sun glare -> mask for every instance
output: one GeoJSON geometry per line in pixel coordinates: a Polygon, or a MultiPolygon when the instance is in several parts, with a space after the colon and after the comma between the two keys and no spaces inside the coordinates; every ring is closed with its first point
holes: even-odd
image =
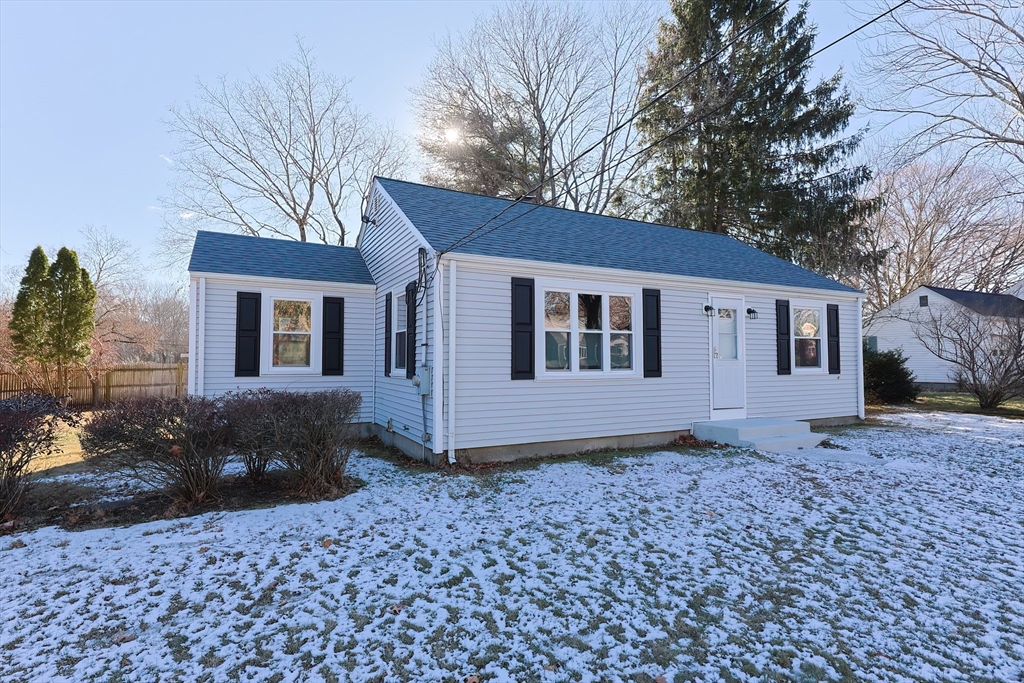
{"type": "Polygon", "coordinates": [[[444,135],[446,142],[451,143],[455,143],[459,141],[460,137],[460,131],[455,128],[450,128],[446,130],[444,135]]]}

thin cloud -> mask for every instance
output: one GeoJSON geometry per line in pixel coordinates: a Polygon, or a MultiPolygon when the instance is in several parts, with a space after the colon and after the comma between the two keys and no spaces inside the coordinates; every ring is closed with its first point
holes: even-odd
{"type": "Polygon", "coordinates": [[[157,156],[160,156],[158,157],[164,160],[169,165],[173,165],[174,161],[170,158],[162,154],[157,156]]]}

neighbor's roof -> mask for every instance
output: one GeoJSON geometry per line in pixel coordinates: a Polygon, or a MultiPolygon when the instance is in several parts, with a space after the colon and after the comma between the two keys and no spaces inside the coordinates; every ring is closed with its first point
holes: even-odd
{"type": "Polygon", "coordinates": [[[927,288],[965,307],[985,316],[1012,317],[1024,316],[1024,300],[1014,296],[1005,294],[995,294],[972,291],[951,289],[927,286],[927,288]]]}
{"type": "Polygon", "coordinates": [[[356,248],[288,240],[264,238],[217,232],[198,231],[188,267],[189,272],[197,272],[373,285],[374,281],[356,248]]]}
{"type": "MultiPolygon", "coordinates": [[[[856,290],[758,250],[728,236],[647,223],[552,207],[538,207],[529,203],[516,205],[476,234],[478,238],[454,249],[453,253],[460,253],[665,274],[849,292],[856,290]]],[[[380,184],[435,249],[444,250],[510,205],[511,201],[378,177],[380,184]]]]}

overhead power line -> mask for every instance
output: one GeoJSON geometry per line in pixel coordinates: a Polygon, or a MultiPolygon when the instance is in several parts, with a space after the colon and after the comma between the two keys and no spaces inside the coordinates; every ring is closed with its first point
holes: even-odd
{"type": "MultiPolygon", "coordinates": [[[[556,178],[595,150],[606,141],[629,125],[641,115],[677,89],[696,73],[722,54],[774,14],[786,6],[788,0],[782,0],[749,25],[745,27],[711,55],[678,78],[674,83],[635,111],[625,120],[610,130],[599,139],[567,162],[545,179],[508,205],[500,212],[469,232],[439,254],[443,254],[462,245],[462,241],[481,230],[515,206],[524,202],[525,197],[532,195],[543,187],[551,178],[556,178]]],[[[620,162],[609,168],[616,168],[622,163],[620,162]]]]}
{"type": "MultiPolygon", "coordinates": [[[[499,212],[440,252],[439,256],[472,242],[526,216],[547,203],[533,203],[530,208],[506,221],[483,230],[489,225],[515,206],[523,202],[521,198],[512,202],[499,212]]],[[[649,151],[692,126],[702,122],[723,109],[729,102],[727,101],[672,130],[636,152],[618,161],[608,168],[601,170],[602,174],[649,151]]],[[[803,64],[882,19],[913,0],[904,0],[808,55],[797,64],[803,64]]],[[[681,79],[676,81],[670,88],[659,95],[657,99],[662,99],[681,84],[683,79],[687,78],[701,68],[739,38],[739,34],[734,40],[690,71],[681,79]]],[[[784,69],[778,69],[755,81],[752,88],[780,75],[784,69]]],[[[779,8],[778,5],[744,30],[748,31],[779,8]]],[[[558,174],[580,159],[577,157],[557,171],[553,176],[558,174]]],[[[627,122],[631,121],[646,108],[646,104],[632,116],[627,122]]],[[[600,141],[588,149],[593,150],[600,141]]],[[[588,180],[596,178],[599,173],[588,180]]],[[[557,199],[557,195],[550,200],[557,199]]]]}

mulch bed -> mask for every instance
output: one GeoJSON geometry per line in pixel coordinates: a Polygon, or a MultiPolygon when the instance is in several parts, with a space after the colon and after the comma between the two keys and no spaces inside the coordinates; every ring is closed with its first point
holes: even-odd
{"type": "MultiPolygon", "coordinates": [[[[29,530],[46,526],[59,526],[68,530],[82,530],[130,525],[159,520],[193,516],[210,512],[247,510],[310,501],[297,493],[298,481],[293,473],[274,469],[260,480],[253,480],[245,476],[226,477],[216,499],[200,505],[185,507],[174,503],[171,497],[161,491],[141,493],[126,499],[89,503],[99,493],[96,488],[64,482],[40,482],[33,485],[29,492],[17,518],[0,524],[0,535],[29,530]]],[[[346,477],[347,490],[338,494],[335,498],[347,495],[362,486],[363,482],[346,477]]]]}

